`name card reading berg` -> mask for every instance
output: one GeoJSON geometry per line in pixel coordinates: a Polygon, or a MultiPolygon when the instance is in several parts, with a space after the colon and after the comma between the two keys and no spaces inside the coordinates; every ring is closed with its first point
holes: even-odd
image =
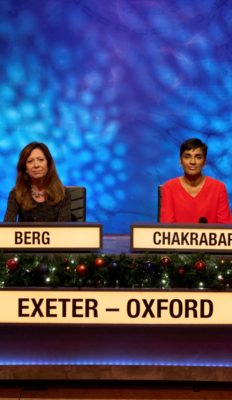
{"type": "Polygon", "coordinates": [[[231,251],[232,247],[232,225],[205,225],[203,228],[202,225],[186,226],[174,225],[164,225],[158,224],[153,226],[147,225],[135,225],[131,227],[131,246],[133,250],[151,249],[160,250],[194,250],[196,251],[201,250],[214,251],[218,250],[223,251],[231,251]]]}
{"type": "Polygon", "coordinates": [[[56,249],[60,250],[65,249],[100,249],[102,246],[102,225],[98,224],[91,224],[85,223],[81,224],[69,223],[59,224],[55,223],[47,224],[22,224],[0,224],[0,249],[15,249],[20,250],[29,249],[44,249],[42,250],[56,249]]]}

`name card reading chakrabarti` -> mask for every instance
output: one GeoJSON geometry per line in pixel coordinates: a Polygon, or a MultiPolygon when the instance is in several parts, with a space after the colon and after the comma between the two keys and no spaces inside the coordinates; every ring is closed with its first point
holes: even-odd
{"type": "Polygon", "coordinates": [[[102,245],[102,225],[98,224],[84,223],[73,223],[41,223],[37,224],[33,223],[10,223],[0,224],[0,250],[7,251],[11,250],[24,251],[38,251],[38,249],[45,252],[53,250],[60,251],[92,251],[101,249],[102,245]]]}
{"type": "Polygon", "coordinates": [[[232,225],[214,224],[216,225],[206,224],[187,225],[185,224],[181,225],[177,224],[156,224],[152,225],[146,224],[131,225],[131,250],[138,251],[187,251],[196,252],[200,251],[215,252],[231,252],[232,248],[232,225]]]}
{"type": "Polygon", "coordinates": [[[2,289],[0,292],[0,323],[59,324],[129,324],[133,325],[138,324],[146,325],[175,324],[202,324],[206,325],[211,324],[232,324],[232,315],[229,311],[232,306],[232,298],[231,293],[219,292],[189,292],[151,291],[102,291],[52,290],[36,290],[32,289],[24,290],[8,290],[2,289]],[[7,307],[3,306],[7,303],[7,307]]]}

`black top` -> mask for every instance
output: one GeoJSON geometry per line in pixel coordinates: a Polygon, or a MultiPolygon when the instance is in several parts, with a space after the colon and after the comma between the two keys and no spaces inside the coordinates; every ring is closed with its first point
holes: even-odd
{"type": "Polygon", "coordinates": [[[59,222],[57,221],[67,222],[71,221],[71,202],[70,195],[67,189],[65,189],[65,195],[63,200],[56,204],[52,205],[47,201],[40,203],[34,201],[35,205],[31,210],[26,210],[21,208],[17,202],[15,196],[15,188],[9,194],[6,212],[4,218],[4,222],[59,222]]]}

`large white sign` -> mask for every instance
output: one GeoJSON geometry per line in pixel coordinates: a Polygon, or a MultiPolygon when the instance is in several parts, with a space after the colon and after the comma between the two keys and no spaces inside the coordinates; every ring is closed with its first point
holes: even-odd
{"type": "Polygon", "coordinates": [[[98,224],[80,223],[59,223],[39,224],[31,223],[24,224],[20,223],[16,224],[11,224],[0,224],[0,249],[5,250],[16,250],[18,251],[23,250],[38,251],[38,249],[45,251],[50,251],[54,249],[57,251],[97,250],[102,247],[102,225],[98,224]]]}
{"type": "Polygon", "coordinates": [[[153,325],[168,324],[192,324],[196,325],[207,324],[232,324],[232,292],[202,292],[138,291],[107,291],[56,290],[9,290],[1,289],[0,294],[0,323],[61,324],[145,324],[153,325]]]}
{"type": "Polygon", "coordinates": [[[210,225],[206,224],[190,225],[179,225],[174,224],[170,225],[161,224],[151,225],[146,225],[143,224],[139,225],[131,225],[131,249],[137,251],[191,251],[222,252],[232,252],[232,225],[210,225]]]}

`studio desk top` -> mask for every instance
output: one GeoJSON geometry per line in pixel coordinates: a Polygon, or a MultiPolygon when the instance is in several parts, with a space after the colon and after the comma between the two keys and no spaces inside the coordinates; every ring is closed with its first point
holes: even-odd
{"type": "MultiPolygon", "coordinates": [[[[58,380],[165,380],[231,382],[232,360],[232,337],[231,293],[213,292],[199,290],[194,293],[185,290],[175,291],[161,289],[157,290],[140,288],[123,290],[119,288],[110,289],[104,288],[91,288],[86,291],[79,288],[54,289],[44,288],[11,288],[0,291],[0,304],[2,319],[0,323],[1,334],[0,349],[0,380],[39,380],[43,379],[58,380]]],[[[102,247],[98,254],[132,255],[129,235],[104,235],[102,247]]]]}

